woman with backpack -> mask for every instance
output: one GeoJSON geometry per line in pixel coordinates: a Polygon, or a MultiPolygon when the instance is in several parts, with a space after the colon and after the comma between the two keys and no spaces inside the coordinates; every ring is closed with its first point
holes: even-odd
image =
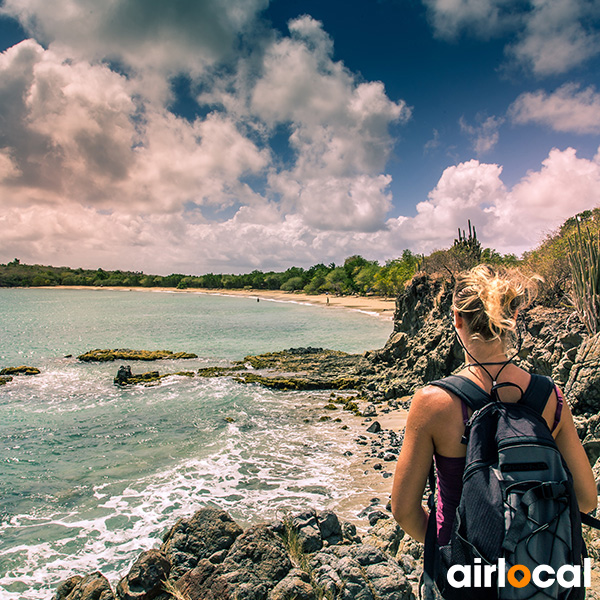
{"type": "MultiPolygon", "coordinates": [[[[581,512],[586,513],[596,508],[597,500],[596,484],[588,459],[577,434],[570,409],[561,392],[548,378],[534,376],[512,363],[507,345],[510,335],[516,332],[518,311],[529,304],[535,295],[535,282],[514,271],[497,270],[485,265],[480,265],[458,276],[453,295],[452,317],[458,339],[465,351],[465,365],[455,382],[488,400],[475,407],[488,403],[515,404],[524,399],[532,401],[534,387],[545,387],[544,397],[536,401],[540,416],[531,417],[532,410],[524,409],[516,416],[505,415],[499,406],[497,419],[510,424],[510,418],[538,420],[543,424],[531,426],[548,430],[543,435],[550,433],[572,476],[572,493],[581,512]]],[[[450,543],[463,488],[463,476],[467,462],[468,423],[473,411],[460,390],[450,391],[443,380],[418,390],[412,400],[407,420],[404,441],[395,472],[392,494],[392,513],[405,532],[418,541],[425,542],[429,513],[421,503],[433,460],[435,466],[438,495],[435,516],[435,536],[438,548],[450,543]]],[[[539,460],[527,466],[512,465],[512,470],[532,471],[524,479],[538,477],[539,460]]],[[[487,485],[499,468],[492,464],[482,480],[487,485]]],[[[497,455],[498,439],[489,441],[497,455]]],[[[542,493],[549,493],[550,488],[546,485],[542,493]]]]}

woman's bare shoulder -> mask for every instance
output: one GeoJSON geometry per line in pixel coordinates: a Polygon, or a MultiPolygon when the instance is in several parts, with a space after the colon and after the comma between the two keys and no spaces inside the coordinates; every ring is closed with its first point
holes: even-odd
{"type": "Polygon", "coordinates": [[[430,422],[439,418],[443,418],[456,410],[456,405],[461,401],[448,391],[440,387],[432,385],[426,385],[415,393],[411,402],[410,412],[417,416],[421,416],[425,418],[430,422]]]}

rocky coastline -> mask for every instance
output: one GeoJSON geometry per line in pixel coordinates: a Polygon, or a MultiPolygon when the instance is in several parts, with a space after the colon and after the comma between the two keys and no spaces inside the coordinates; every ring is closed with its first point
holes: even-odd
{"type": "MultiPolygon", "coordinates": [[[[358,515],[365,523],[365,531],[358,535],[350,523],[343,524],[334,512],[307,511],[273,523],[255,525],[244,531],[225,513],[216,509],[202,509],[188,519],[178,521],[165,535],[161,547],[144,552],[113,590],[102,574],[77,575],[59,585],[54,600],[146,600],[175,598],[179,600],[307,600],[327,598],[334,600],[397,600],[413,598],[420,570],[420,546],[406,537],[390,516],[387,495],[381,494],[358,515]]],[[[408,408],[413,391],[431,380],[446,376],[460,367],[463,358],[461,348],[455,343],[450,317],[452,281],[418,274],[397,300],[393,331],[385,347],[359,355],[349,355],[319,348],[304,348],[246,357],[231,365],[161,374],[157,371],[135,374],[124,364],[114,380],[117,385],[149,385],[171,375],[202,377],[233,377],[242,383],[291,390],[347,390],[350,395],[332,394],[330,403],[317,409],[325,420],[338,408],[344,408],[361,418],[362,434],[357,435],[357,460],[387,480],[402,443],[402,431],[386,425],[385,419],[408,408]]],[[[579,434],[600,482],[600,335],[588,336],[576,313],[568,307],[548,308],[538,306],[522,312],[521,339],[515,361],[532,372],[552,376],[570,401],[579,434]]],[[[591,537],[588,541],[591,558],[600,558],[600,540],[591,537]]],[[[146,360],[130,356],[118,360],[146,360]]],[[[587,598],[596,598],[595,586],[587,598]]]]}

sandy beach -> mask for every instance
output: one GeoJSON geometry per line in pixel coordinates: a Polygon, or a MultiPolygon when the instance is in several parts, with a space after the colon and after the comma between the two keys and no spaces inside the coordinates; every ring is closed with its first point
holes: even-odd
{"type": "Polygon", "coordinates": [[[383,318],[392,319],[395,311],[395,299],[379,296],[338,296],[327,294],[312,295],[296,292],[286,292],[281,290],[229,289],[204,289],[194,288],[182,289],[163,287],[111,287],[75,286],[57,286],[53,289],[111,290],[126,291],[159,292],[205,294],[246,297],[270,301],[302,303],[354,310],[372,314],[383,318]]]}

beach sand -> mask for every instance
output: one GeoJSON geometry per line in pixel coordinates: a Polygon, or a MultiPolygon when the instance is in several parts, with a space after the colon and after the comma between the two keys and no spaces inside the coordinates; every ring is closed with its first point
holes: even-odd
{"type": "Polygon", "coordinates": [[[165,292],[178,293],[207,294],[246,297],[265,300],[302,303],[361,311],[392,320],[395,309],[395,299],[379,296],[339,296],[322,294],[312,295],[295,292],[287,292],[280,290],[262,290],[246,289],[242,290],[232,289],[206,289],[192,288],[184,289],[156,287],[145,288],[141,287],[118,287],[70,286],[57,286],[53,289],[109,290],[120,291],[165,292]]]}

